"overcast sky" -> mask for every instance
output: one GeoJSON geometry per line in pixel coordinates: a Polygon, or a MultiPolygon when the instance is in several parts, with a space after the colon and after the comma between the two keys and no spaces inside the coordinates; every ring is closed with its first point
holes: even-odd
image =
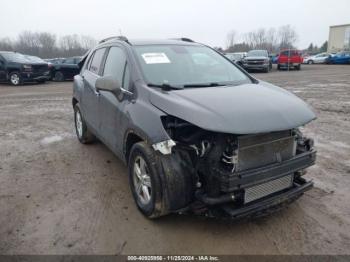
{"type": "Polygon", "coordinates": [[[18,0],[15,5],[13,1],[0,0],[0,38],[8,36],[14,39],[22,30],[41,31],[48,31],[57,35],[72,34],[90,35],[98,40],[110,36],[119,34],[119,28],[128,38],[167,38],[184,36],[214,46],[220,46],[225,47],[227,33],[232,30],[242,33],[260,28],[278,27],[289,23],[297,31],[299,38],[297,45],[300,48],[306,48],[310,42],[320,45],[328,39],[329,25],[350,23],[350,0],[236,0],[211,0],[73,0],[58,0],[54,1],[42,0],[18,0]]]}

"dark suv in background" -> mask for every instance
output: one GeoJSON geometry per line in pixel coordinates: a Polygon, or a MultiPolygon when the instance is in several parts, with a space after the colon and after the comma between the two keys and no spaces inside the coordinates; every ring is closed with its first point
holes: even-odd
{"type": "Polygon", "coordinates": [[[78,74],[79,74],[80,69],[78,65],[82,58],[83,57],[69,57],[71,58],[66,58],[58,59],[46,60],[52,63],[51,72],[51,76],[54,81],[58,81],[73,80],[74,76],[78,74]]]}
{"type": "Polygon", "coordinates": [[[316,116],[301,99],[281,88],[254,78],[241,68],[210,47],[187,39],[171,40],[129,40],[124,37],[116,37],[102,42],[83,59],[81,73],[74,78],[72,103],[77,137],[82,144],[91,143],[97,138],[109,147],[128,167],[130,188],[136,203],[141,212],[149,218],[154,218],[173,212],[192,212],[205,215],[238,218],[273,210],[296,199],[313,186],[311,182],[304,179],[305,169],[314,164],[316,155],[312,140],[305,137],[298,128],[313,120],[316,116]]]}
{"type": "Polygon", "coordinates": [[[13,85],[17,86],[26,82],[35,82],[42,83],[50,79],[50,73],[48,65],[45,61],[41,60],[34,60],[22,54],[14,52],[0,52],[0,82],[8,82],[13,85]]]}
{"type": "Polygon", "coordinates": [[[244,70],[245,68],[247,71],[254,70],[258,70],[263,71],[267,73],[272,69],[272,62],[270,58],[267,50],[252,50],[247,53],[246,57],[245,57],[242,62],[244,70]]]}

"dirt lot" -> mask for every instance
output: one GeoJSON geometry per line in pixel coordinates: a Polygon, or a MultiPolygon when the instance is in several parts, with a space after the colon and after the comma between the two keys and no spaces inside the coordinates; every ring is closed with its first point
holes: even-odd
{"type": "Polygon", "coordinates": [[[43,85],[28,85],[16,88],[0,84],[0,254],[165,254],[316,254],[350,254],[350,88],[350,66],[304,65],[301,71],[286,72],[256,73],[256,77],[266,80],[290,90],[307,101],[318,115],[318,119],[305,128],[305,132],[314,137],[319,151],[317,165],[309,170],[308,177],[314,179],[315,187],[290,207],[269,217],[253,221],[235,222],[187,216],[173,215],[154,221],[147,220],[137,211],[129,190],[125,166],[103,145],[99,143],[87,146],[81,145],[75,137],[71,104],[72,83],[51,83],[43,85]]]}

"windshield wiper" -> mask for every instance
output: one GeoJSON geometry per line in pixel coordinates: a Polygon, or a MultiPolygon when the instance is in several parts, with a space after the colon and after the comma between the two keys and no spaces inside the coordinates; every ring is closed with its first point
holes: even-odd
{"type": "Polygon", "coordinates": [[[163,89],[164,90],[169,90],[173,89],[177,90],[179,89],[183,89],[182,87],[174,86],[173,86],[169,84],[164,83],[162,84],[158,84],[148,83],[147,86],[152,87],[158,87],[163,89]]]}
{"type": "Polygon", "coordinates": [[[222,86],[226,86],[226,84],[222,84],[215,82],[211,82],[213,83],[204,83],[192,84],[188,84],[182,85],[186,88],[197,87],[213,87],[222,86]]]}

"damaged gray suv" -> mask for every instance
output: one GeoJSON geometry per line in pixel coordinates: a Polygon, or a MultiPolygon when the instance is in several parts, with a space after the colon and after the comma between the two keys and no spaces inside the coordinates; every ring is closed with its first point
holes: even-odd
{"type": "Polygon", "coordinates": [[[140,211],[150,219],[171,213],[194,213],[208,216],[237,218],[267,214],[293,201],[314,185],[304,179],[305,169],[315,163],[316,153],[313,147],[313,140],[304,136],[300,131],[300,127],[315,119],[315,115],[302,100],[281,88],[256,79],[212,48],[185,38],[159,41],[129,40],[124,37],[113,37],[102,41],[82,59],[80,75],[75,76],[72,102],[77,136],[82,144],[93,142],[96,138],[104,143],[127,165],[131,192],[140,211]]]}

